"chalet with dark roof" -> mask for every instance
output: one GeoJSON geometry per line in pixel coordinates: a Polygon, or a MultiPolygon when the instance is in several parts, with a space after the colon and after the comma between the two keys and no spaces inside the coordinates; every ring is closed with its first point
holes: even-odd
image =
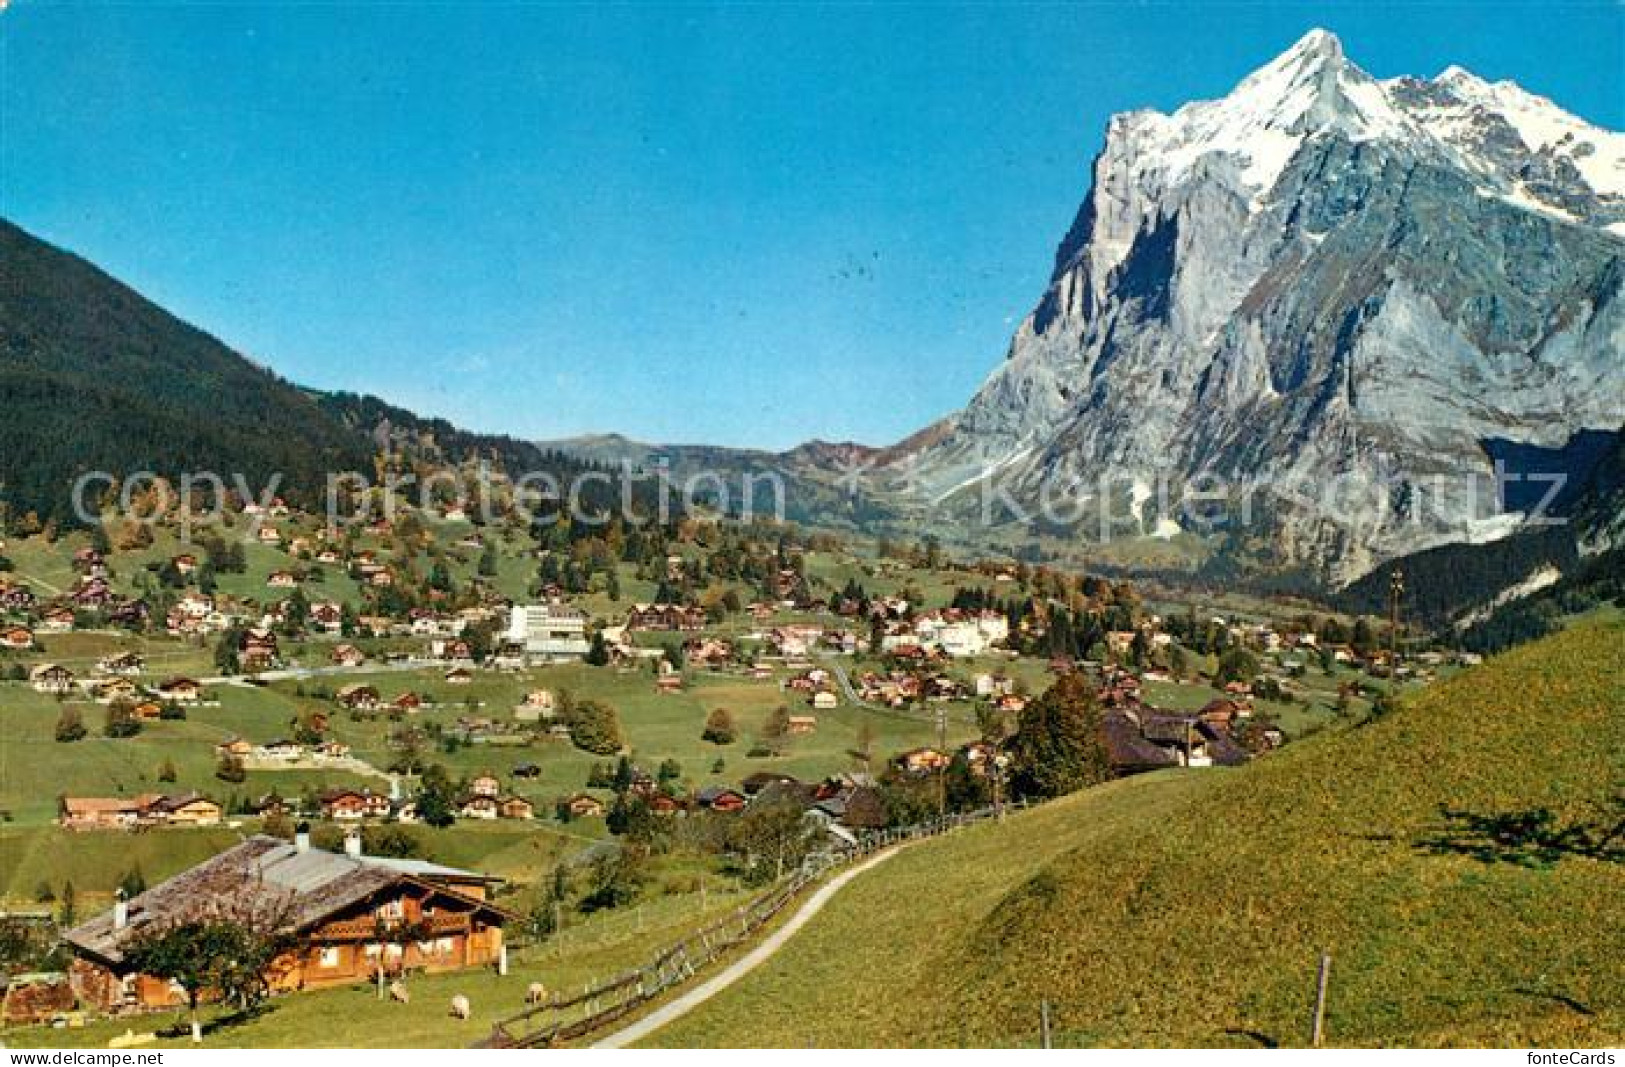
{"type": "Polygon", "coordinates": [[[169,981],[134,972],[125,956],[130,946],[145,933],[184,923],[222,918],[273,930],[293,943],[273,961],[265,976],[276,993],[365,981],[379,973],[399,974],[408,970],[445,971],[492,964],[502,952],[504,924],[513,916],[485,899],[494,877],[417,860],[362,856],[358,838],[348,841],[345,854],[312,849],[303,833],[293,843],[260,834],[152,888],[63,935],[75,957],[69,975],[79,1001],[108,1014],[174,1008],[180,996],[169,981]]]}

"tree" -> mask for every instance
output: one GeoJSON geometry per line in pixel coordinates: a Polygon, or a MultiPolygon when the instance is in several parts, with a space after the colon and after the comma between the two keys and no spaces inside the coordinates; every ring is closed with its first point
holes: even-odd
{"type": "Polygon", "coordinates": [[[171,759],[166,757],[160,766],[157,773],[157,781],[165,783],[172,783],[176,781],[177,777],[177,769],[171,759]]]}
{"type": "Polygon", "coordinates": [[[416,800],[418,816],[427,825],[437,828],[444,828],[452,825],[456,818],[456,787],[441,764],[432,764],[423,770],[416,800]]]}
{"type": "Polygon", "coordinates": [[[589,649],[584,658],[587,664],[593,666],[605,666],[609,664],[611,657],[607,642],[601,632],[595,632],[592,636],[589,649]]]}
{"type": "Polygon", "coordinates": [[[727,833],[727,846],[742,859],[747,880],[760,884],[782,878],[787,869],[797,864],[812,851],[817,834],[799,803],[790,795],[778,795],[757,800],[732,820],[727,833]]]}
{"type": "Polygon", "coordinates": [[[124,899],[128,900],[146,891],[147,883],[139,864],[122,874],[116,889],[123,894],[124,899]]]}
{"type": "Polygon", "coordinates": [[[142,724],[140,717],[136,714],[134,706],[130,701],[122,698],[113,701],[107,708],[104,735],[110,738],[126,738],[135,736],[141,732],[142,724]]]}
{"type": "Polygon", "coordinates": [[[873,724],[866,718],[860,722],[856,732],[854,754],[866,767],[872,762],[874,746],[876,742],[876,734],[873,724]]]}
{"type": "Polygon", "coordinates": [[[649,845],[657,835],[660,821],[650,808],[646,798],[639,794],[630,792],[622,792],[617,795],[606,817],[606,827],[611,834],[617,835],[643,846],[649,845]]]}
{"type": "Polygon", "coordinates": [[[220,757],[215,773],[216,778],[224,782],[233,783],[240,783],[245,781],[247,777],[246,767],[241,757],[227,752],[220,757]]]}
{"type": "Polygon", "coordinates": [[[556,865],[546,888],[538,898],[529,915],[529,926],[531,934],[540,940],[544,940],[558,932],[560,924],[560,913],[568,898],[569,877],[566,865],[562,863],[556,865]]]}
{"type": "Polygon", "coordinates": [[[618,716],[614,708],[600,701],[586,700],[576,705],[568,723],[572,744],[584,751],[600,755],[611,755],[621,750],[623,743],[618,716]]]}
{"type": "Polygon", "coordinates": [[[59,714],[55,729],[55,740],[64,743],[77,741],[82,739],[86,736],[88,731],[83,722],[82,715],[78,709],[70,706],[64,706],[59,714]]]}
{"type": "Polygon", "coordinates": [[[75,885],[70,879],[64,882],[61,893],[59,894],[60,906],[58,910],[58,925],[60,929],[66,930],[77,925],[77,898],[75,885]]]}
{"type": "Polygon", "coordinates": [[[733,715],[726,708],[716,708],[708,714],[702,734],[702,740],[718,745],[732,745],[737,739],[737,728],[733,715]]]}
{"type": "Polygon", "coordinates": [[[1214,686],[1222,687],[1233,682],[1250,682],[1258,676],[1259,666],[1257,659],[1245,649],[1238,646],[1228,649],[1220,655],[1213,678],[1214,686]]]}
{"type": "Polygon", "coordinates": [[[595,858],[592,866],[591,891],[581,900],[580,909],[584,912],[591,912],[606,908],[620,907],[635,900],[646,877],[644,857],[640,850],[623,847],[595,858]]]}
{"type": "Polygon", "coordinates": [[[1110,778],[1110,760],[1103,733],[1098,705],[1093,689],[1080,671],[1062,675],[1042,696],[1028,704],[1019,717],[1017,730],[1010,743],[1012,789],[1018,796],[1057,797],[1110,778]]]}
{"type": "Polygon", "coordinates": [[[988,775],[979,773],[972,767],[965,751],[961,750],[952,757],[946,771],[944,787],[947,806],[952,811],[969,811],[988,806],[993,801],[992,780],[988,775]]]}
{"type": "Polygon", "coordinates": [[[197,1011],[204,998],[212,998],[246,1011],[261,1002],[270,992],[270,971],[277,957],[294,943],[286,931],[286,907],[270,907],[247,901],[213,899],[196,917],[140,930],[123,949],[124,960],[135,972],[174,981],[186,995],[194,1043],[203,1039],[197,1011]]]}
{"type": "Polygon", "coordinates": [[[1175,642],[1169,649],[1168,661],[1169,669],[1175,680],[1182,680],[1189,670],[1189,664],[1188,655],[1182,645],[1175,642]]]}
{"type": "Polygon", "coordinates": [[[217,668],[223,675],[232,675],[240,673],[240,663],[239,652],[241,648],[242,632],[238,627],[234,626],[225,631],[216,645],[214,653],[214,661],[217,668]]]}
{"type": "Polygon", "coordinates": [[[790,714],[787,706],[781,705],[769,713],[763,724],[761,738],[762,744],[776,754],[781,752],[787,746],[790,733],[790,714]]]}

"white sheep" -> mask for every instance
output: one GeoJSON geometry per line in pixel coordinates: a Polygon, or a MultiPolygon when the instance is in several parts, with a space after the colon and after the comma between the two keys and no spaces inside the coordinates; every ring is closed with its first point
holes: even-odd
{"type": "Polygon", "coordinates": [[[403,982],[399,980],[393,980],[389,987],[389,992],[391,999],[399,1003],[410,1004],[410,994],[403,982]]]}
{"type": "Polygon", "coordinates": [[[459,994],[452,997],[450,1014],[457,1019],[466,1021],[471,1016],[471,1007],[469,999],[465,995],[459,994]]]}
{"type": "Polygon", "coordinates": [[[526,992],[525,1003],[529,1005],[539,1004],[547,1000],[547,991],[545,986],[542,982],[536,981],[529,984],[526,992]]]}

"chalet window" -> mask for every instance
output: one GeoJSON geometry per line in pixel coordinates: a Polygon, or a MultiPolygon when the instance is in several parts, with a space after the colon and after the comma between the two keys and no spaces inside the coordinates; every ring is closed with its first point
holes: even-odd
{"type": "Polygon", "coordinates": [[[405,918],[404,901],[396,900],[383,903],[377,910],[378,917],[386,921],[399,920],[405,918]]]}
{"type": "Polygon", "coordinates": [[[323,968],[334,968],[340,965],[340,947],[333,946],[320,948],[318,965],[323,968]]]}

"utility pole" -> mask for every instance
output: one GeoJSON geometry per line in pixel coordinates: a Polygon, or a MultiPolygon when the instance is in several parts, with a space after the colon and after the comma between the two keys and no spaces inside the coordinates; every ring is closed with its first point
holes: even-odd
{"type": "Polygon", "coordinates": [[[1320,1047],[1323,1040],[1326,999],[1332,958],[1330,954],[1323,952],[1320,959],[1317,981],[1317,987],[1311,1039],[1312,1047],[1320,1047]]]}
{"type": "Polygon", "coordinates": [[[1405,589],[1403,569],[1396,567],[1390,575],[1390,636],[1389,693],[1391,703],[1397,696],[1398,664],[1397,644],[1398,640],[1400,602],[1405,589]]]}
{"type": "Polygon", "coordinates": [[[938,707],[936,714],[936,721],[938,736],[938,751],[943,760],[937,768],[939,818],[946,818],[946,775],[947,765],[946,736],[947,714],[945,707],[938,707]]]}
{"type": "Polygon", "coordinates": [[[993,803],[996,822],[1002,822],[1003,811],[1002,794],[1003,760],[1005,755],[996,748],[988,760],[993,792],[993,803]]]}

